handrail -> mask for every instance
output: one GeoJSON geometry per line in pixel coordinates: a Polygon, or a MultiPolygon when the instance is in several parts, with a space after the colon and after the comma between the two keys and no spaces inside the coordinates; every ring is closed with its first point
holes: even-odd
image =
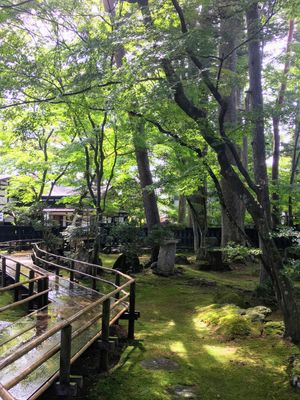
{"type": "MultiPolygon", "coordinates": [[[[47,256],[52,256],[56,258],[70,262],[74,261],[85,266],[99,269],[110,274],[117,274],[121,276],[126,279],[130,279],[131,278],[129,275],[125,274],[120,271],[101,266],[83,261],[70,258],[54,254],[55,253],[50,253],[40,248],[37,244],[38,243],[34,243],[32,247],[38,249],[38,251],[42,253],[47,254],[47,256]]],[[[63,266],[60,267],[63,268],[63,266]]],[[[46,261],[48,260],[43,260],[46,261]]],[[[75,271],[78,272],[80,271],[75,271]]]]}
{"type": "Polygon", "coordinates": [[[2,287],[0,289],[0,293],[3,292],[12,290],[18,287],[23,286],[26,284],[32,283],[41,280],[45,279],[45,276],[41,276],[25,281],[24,281],[12,284],[8,286],[2,287]]]}
{"type": "MultiPolygon", "coordinates": [[[[11,364],[48,339],[59,332],[63,332],[67,328],[73,323],[90,311],[101,305],[109,301],[110,304],[109,310],[115,309],[119,304],[123,306],[122,310],[112,319],[110,323],[118,319],[125,311],[132,312],[134,305],[134,299],[133,299],[135,279],[117,270],[112,270],[108,268],[89,263],[76,260],[50,253],[40,248],[37,243],[33,243],[33,256],[47,265],[55,266],[76,273],[89,276],[90,278],[99,280],[112,285],[114,289],[100,298],[85,307],[70,317],[65,319],[42,334],[13,353],[2,359],[0,357],[0,370],[11,364]],[[41,257],[43,255],[48,258],[52,256],[56,258],[58,262],[61,260],[71,262],[77,262],[87,267],[97,268],[105,272],[107,272],[118,277],[115,283],[105,280],[96,276],[87,274],[77,270],[66,267],[62,265],[56,264],[41,257]],[[120,283],[121,277],[127,281],[121,285],[120,283]],[[130,293],[124,290],[130,286],[130,293]],[[114,299],[114,303],[110,303],[110,299],[114,299]],[[120,292],[124,295],[120,299],[120,292]],[[129,303],[124,302],[129,298],[129,303]]],[[[46,361],[61,349],[61,343],[59,343],[46,353],[42,359],[38,360],[30,367],[25,370],[16,378],[7,383],[4,387],[0,382],[0,394],[4,400],[16,400],[10,394],[7,389],[9,389],[17,384],[40,365],[46,361]]],[[[91,326],[104,315],[102,314],[97,314],[94,317],[78,329],[71,335],[70,340],[72,340],[91,326]]],[[[100,331],[91,340],[68,361],[72,363],[79,355],[86,348],[95,340],[95,338],[100,336],[102,331],[100,331]]],[[[48,276],[41,271],[34,269],[41,277],[48,276]]],[[[30,283],[33,279],[21,283],[21,284],[30,283]]],[[[17,262],[11,258],[5,256],[6,259],[17,262]]],[[[9,286],[17,287],[20,284],[14,284],[9,286]]],[[[39,294],[45,294],[49,289],[39,294]]],[[[133,314],[130,319],[134,319],[133,314]]],[[[25,266],[27,269],[32,267],[25,266]]],[[[2,254],[0,257],[5,257],[2,254]]],[[[102,311],[105,312],[105,307],[102,311]]]]}
{"type": "Polygon", "coordinates": [[[6,390],[4,386],[0,384],[0,397],[4,400],[18,400],[16,399],[6,390]]]}

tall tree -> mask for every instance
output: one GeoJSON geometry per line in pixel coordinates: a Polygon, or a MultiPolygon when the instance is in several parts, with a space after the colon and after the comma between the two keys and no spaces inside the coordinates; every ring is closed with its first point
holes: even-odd
{"type": "Polygon", "coordinates": [[[273,199],[272,212],[273,226],[275,227],[280,224],[280,208],[278,203],[279,201],[278,185],[279,175],[280,146],[280,123],[282,111],[283,106],[286,92],[288,75],[290,69],[291,49],[295,25],[295,20],[290,18],[289,24],[286,49],[284,66],[281,80],[281,84],[279,90],[276,100],[272,119],[273,127],[273,151],[272,174],[272,182],[273,186],[272,201],[273,199]]]}
{"type": "MultiPolygon", "coordinates": [[[[264,146],[261,80],[260,44],[257,35],[259,28],[258,2],[251,3],[247,11],[247,19],[249,34],[249,64],[250,86],[252,98],[252,105],[255,115],[253,152],[255,157],[254,170],[256,183],[254,183],[242,164],[241,160],[227,135],[225,123],[225,117],[228,105],[224,98],[212,80],[208,71],[203,68],[201,57],[191,45],[184,13],[177,0],[171,0],[179,19],[185,51],[188,56],[201,72],[202,78],[211,94],[217,102],[220,108],[218,123],[218,134],[211,124],[207,117],[207,112],[204,107],[192,101],[186,93],[184,86],[177,73],[172,58],[169,54],[161,59],[161,65],[167,80],[174,93],[174,99],[179,108],[197,123],[200,132],[210,147],[216,152],[221,174],[227,182],[231,189],[237,193],[244,201],[246,207],[252,218],[261,239],[262,253],[261,257],[264,265],[272,280],[278,300],[284,316],[285,328],[285,334],[295,342],[300,342],[300,313],[293,292],[292,285],[283,272],[283,266],[280,254],[272,238],[272,230],[270,220],[270,204],[264,152],[264,146]],[[229,145],[236,162],[240,175],[236,172],[227,156],[225,145],[229,145]]],[[[146,31],[153,30],[155,26],[147,0],[137,0],[142,14],[146,31]]],[[[196,147],[195,151],[202,156],[202,152],[196,147]]],[[[223,193],[219,187],[220,199],[223,193]]],[[[209,170],[210,173],[213,177],[213,171],[209,170]]]]}
{"type": "MultiPolygon", "coordinates": [[[[225,4],[221,1],[220,24],[220,58],[222,61],[219,72],[219,77],[224,87],[224,100],[227,104],[227,111],[224,117],[224,121],[229,136],[233,142],[235,142],[233,132],[236,131],[238,119],[237,112],[239,92],[237,74],[237,46],[241,39],[241,16],[239,11],[230,1],[225,4]]],[[[228,185],[226,180],[222,177],[220,182],[224,199],[226,205],[226,209],[222,208],[222,237],[221,244],[224,248],[229,242],[240,243],[244,243],[245,238],[243,234],[244,224],[244,206],[238,194],[232,191],[228,185]],[[227,217],[229,212],[232,218],[227,217]],[[232,223],[232,219],[236,222],[232,223]]],[[[227,145],[227,156],[233,165],[236,164],[229,147],[227,145]]],[[[236,148],[236,153],[241,152],[235,144],[236,148]]]]}

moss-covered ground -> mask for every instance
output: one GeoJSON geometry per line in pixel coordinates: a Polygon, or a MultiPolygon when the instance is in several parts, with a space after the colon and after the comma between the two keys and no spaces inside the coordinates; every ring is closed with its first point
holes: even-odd
{"type": "MultiPolygon", "coordinates": [[[[12,322],[20,318],[26,314],[26,311],[24,307],[20,306],[18,306],[2,312],[0,312],[0,321],[3,321],[12,322]]],[[[0,296],[0,308],[12,303],[13,303],[13,298],[11,293],[7,292],[3,292],[0,296]]]]}
{"type": "MultiPolygon", "coordinates": [[[[215,303],[217,291],[224,285],[230,285],[238,288],[253,289],[258,281],[252,267],[240,268],[233,272],[219,273],[197,271],[194,267],[182,267],[182,273],[170,278],[162,278],[147,272],[137,275],[137,308],[141,313],[141,318],[136,325],[136,341],[129,345],[123,353],[120,362],[107,376],[97,375],[89,378],[88,391],[84,399],[95,400],[172,400],[169,388],[176,385],[193,385],[198,400],[221,400],[290,400],[299,398],[300,394],[295,393],[289,385],[289,378],[286,371],[289,356],[300,353],[300,349],[277,335],[281,331],[270,329],[261,334],[259,329],[247,336],[236,336],[234,340],[228,340],[212,325],[203,322],[211,304],[215,303]],[[141,365],[141,361],[161,357],[168,358],[178,363],[178,368],[173,370],[147,369],[141,365]],[[219,284],[215,287],[191,286],[188,281],[192,278],[203,278],[216,280],[219,284]]],[[[110,261],[107,255],[106,264],[110,261]]]]}

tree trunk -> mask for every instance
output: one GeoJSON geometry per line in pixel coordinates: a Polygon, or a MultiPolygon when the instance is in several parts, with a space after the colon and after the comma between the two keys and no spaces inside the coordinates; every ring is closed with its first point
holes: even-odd
{"type": "Polygon", "coordinates": [[[194,250],[197,261],[206,257],[206,239],[208,226],[207,219],[207,189],[205,184],[198,189],[198,192],[193,195],[189,196],[187,200],[189,207],[191,217],[194,239],[194,250]]]}
{"type": "MultiPolygon", "coordinates": [[[[146,147],[144,127],[144,122],[141,120],[137,120],[134,129],[134,145],[140,181],[141,186],[142,190],[143,200],[144,207],[147,225],[149,232],[154,227],[160,225],[160,220],[156,197],[155,192],[153,188],[153,181],[150,166],[147,148],[146,147]]],[[[158,260],[159,246],[155,244],[152,249],[150,263],[154,262],[158,260]]]]}
{"type": "Polygon", "coordinates": [[[178,216],[177,220],[179,224],[184,224],[186,220],[186,198],[184,195],[180,195],[179,198],[178,212],[178,216]]]}
{"type": "Polygon", "coordinates": [[[273,124],[273,152],[272,173],[272,177],[273,189],[272,198],[273,202],[272,209],[272,213],[273,227],[279,226],[280,222],[280,217],[279,196],[278,190],[279,172],[280,148],[280,128],[281,112],[284,101],[286,91],[287,83],[287,76],[289,72],[290,68],[290,59],[291,45],[293,37],[295,22],[294,20],[289,20],[289,26],[286,51],[286,58],[283,71],[283,76],[282,81],[276,101],[274,113],[272,120],[273,124]]]}
{"type": "MultiPolygon", "coordinates": [[[[227,85],[225,90],[231,92],[223,98],[227,104],[227,110],[224,121],[228,132],[228,136],[234,141],[232,132],[236,128],[237,122],[238,89],[232,78],[233,74],[236,74],[237,56],[235,49],[238,43],[241,30],[241,23],[239,14],[234,11],[233,7],[228,4],[224,11],[224,2],[222,1],[222,8],[223,10],[220,27],[221,42],[219,52],[222,59],[226,54],[230,54],[223,63],[220,79],[227,85]]],[[[230,242],[239,243],[244,243],[244,237],[241,232],[244,228],[244,206],[238,195],[229,188],[225,179],[221,178],[221,185],[223,197],[226,207],[226,211],[223,206],[221,209],[222,234],[221,243],[222,248],[230,242]],[[227,213],[230,213],[236,224],[233,224],[227,213]]],[[[226,149],[228,158],[233,165],[235,165],[235,160],[231,153],[229,148],[226,149]]]]}
{"type": "MultiPolygon", "coordinates": [[[[134,126],[133,141],[136,157],[141,186],[143,193],[143,201],[147,225],[149,231],[156,225],[160,225],[160,220],[157,203],[155,192],[152,187],[153,183],[148,154],[148,152],[144,136],[144,123],[141,121],[134,126]]],[[[117,68],[121,68],[123,62],[123,58],[125,54],[124,47],[120,44],[116,50],[114,56],[114,60],[117,68]]],[[[115,12],[116,0],[103,0],[104,7],[105,11],[109,13],[112,18],[115,16],[115,12]]],[[[151,252],[151,257],[149,263],[157,262],[158,258],[159,250],[159,245],[153,245],[151,252]]]]}
{"type": "MultiPolygon", "coordinates": [[[[261,73],[262,69],[261,56],[260,41],[257,37],[257,32],[259,31],[260,21],[258,7],[258,3],[254,2],[249,8],[247,12],[247,22],[248,38],[253,38],[248,45],[249,68],[250,90],[249,89],[252,115],[252,121],[253,125],[252,132],[253,142],[252,140],[254,174],[255,180],[258,190],[258,199],[263,208],[265,215],[266,223],[271,230],[271,216],[269,196],[267,170],[265,162],[266,158],[264,132],[263,96],[262,92],[261,73]]],[[[261,266],[260,284],[266,283],[267,275],[262,264],[261,266]]],[[[261,240],[259,245],[262,245],[261,240]]]]}
{"type": "Polygon", "coordinates": [[[298,103],[295,121],[294,140],[292,159],[291,171],[290,180],[290,186],[291,194],[289,195],[288,202],[288,225],[290,226],[294,226],[293,203],[293,196],[292,191],[293,191],[296,179],[298,167],[300,163],[300,106],[298,103]]]}

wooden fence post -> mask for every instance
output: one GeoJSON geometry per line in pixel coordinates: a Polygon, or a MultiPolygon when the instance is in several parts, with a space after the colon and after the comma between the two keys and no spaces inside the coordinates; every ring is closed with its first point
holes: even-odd
{"type": "Polygon", "coordinates": [[[71,366],[71,356],[72,334],[72,328],[71,323],[61,330],[61,337],[60,360],[60,364],[59,381],[56,385],[56,393],[59,397],[68,398],[72,396],[76,396],[77,394],[78,383],[82,383],[82,378],[79,377],[74,380],[70,378],[71,366]]]}
{"type": "Polygon", "coordinates": [[[99,361],[99,370],[102,371],[108,371],[109,367],[109,362],[108,358],[109,354],[109,334],[110,312],[110,299],[108,298],[103,302],[102,309],[102,320],[101,347],[99,361]]]}
{"type": "Polygon", "coordinates": [[[62,385],[69,386],[70,382],[71,359],[71,352],[72,332],[72,328],[71,324],[69,324],[61,330],[61,337],[60,360],[60,368],[59,379],[60,385],[62,385]]]}
{"type": "Polygon", "coordinates": [[[130,340],[134,340],[135,317],[135,299],[136,289],[136,285],[135,281],[131,283],[130,288],[129,308],[129,312],[128,329],[128,339],[130,340]]]}
{"type": "MultiPolygon", "coordinates": [[[[47,275],[43,280],[43,291],[48,290],[49,288],[49,278],[47,275]]],[[[43,295],[42,306],[44,306],[48,304],[48,292],[43,295]]]]}
{"type": "MultiPolygon", "coordinates": [[[[40,293],[42,292],[44,288],[44,284],[43,279],[41,279],[37,281],[37,292],[40,293]]],[[[43,296],[39,296],[38,298],[37,296],[37,308],[39,309],[43,307],[43,296]]]]}
{"type": "MultiPolygon", "coordinates": [[[[28,291],[28,297],[32,296],[34,291],[34,282],[30,282],[29,284],[28,291]]],[[[29,280],[34,279],[35,275],[35,274],[34,270],[30,270],[29,273],[29,280]]],[[[28,309],[29,311],[33,309],[33,304],[32,300],[28,302],[28,309]]]]}
{"type": "Polygon", "coordinates": [[[70,264],[70,269],[71,267],[72,271],[70,271],[70,281],[73,282],[74,280],[74,275],[75,263],[73,259],[70,264]]]}
{"type": "MultiPolygon", "coordinates": [[[[120,275],[117,271],[116,273],[115,280],[115,285],[119,287],[120,287],[120,275]]],[[[116,292],[115,298],[118,299],[120,298],[120,292],[118,292],[117,294],[116,292]]]]}
{"type": "MultiPolygon", "coordinates": [[[[16,263],[15,274],[15,283],[18,283],[20,281],[20,277],[21,267],[20,263],[16,263]]],[[[14,302],[18,301],[19,293],[19,287],[16,287],[14,290],[14,302]]]]}
{"type": "MultiPolygon", "coordinates": [[[[97,280],[98,279],[94,278],[92,280],[92,288],[93,290],[97,290],[97,280]]],[[[97,268],[93,266],[92,269],[92,276],[96,277],[97,273],[97,268]]]]}
{"type": "Polygon", "coordinates": [[[3,256],[2,261],[2,287],[5,287],[6,285],[6,260],[3,256]]]}

